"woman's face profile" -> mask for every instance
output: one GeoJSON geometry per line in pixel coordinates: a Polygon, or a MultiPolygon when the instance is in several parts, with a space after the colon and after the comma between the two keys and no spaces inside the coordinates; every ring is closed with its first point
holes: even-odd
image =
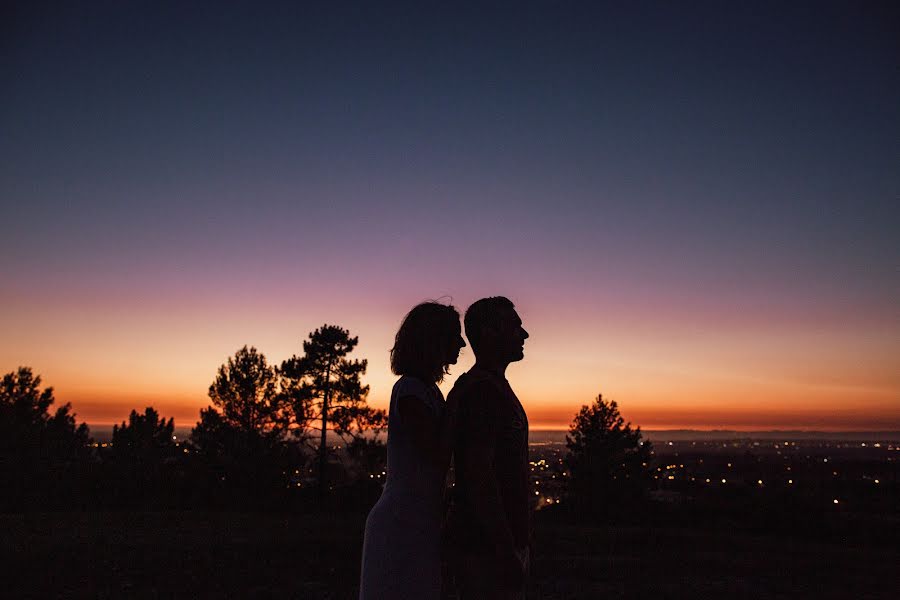
{"type": "Polygon", "coordinates": [[[451,365],[456,364],[461,350],[466,344],[461,334],[461,328],[458,322],[457,322],[452,330],[455,334],[450,337],[451,341],[448,349],[447,362],[446,364],[451,365]]]}

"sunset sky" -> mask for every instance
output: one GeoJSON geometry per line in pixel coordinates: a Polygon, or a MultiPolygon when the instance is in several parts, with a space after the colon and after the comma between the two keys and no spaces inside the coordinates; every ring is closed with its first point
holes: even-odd
{"type": "MultiPolygon", "coordinates": [[[[89,424],[109,424],[151,404],[182,427],[195,422],[218,366],[244,344],[255,346],[275,364],[300,351],[303,338],[323,323],[339,324],[361,339],[355,357],[369,359],[370,403],[386,408],[393,380],[387,354],[403,314],[422,299],[444,299],[462,310],[479,297],[504,294],[515,302],[531,337],[508,375],[536,428],[561,428],[599,393],[618,401],[625,418],[645,428],[900,430],[900,17],[891,3],[668,3],[619,6],[545,1],[487,10],[478,3],[318,3],[271,3],[99,2],[7,8],[0,19],[0,203],[0,371],[29,365],[89,424]]],[[[474,362],[468,347],[442,390],[474,362]]]]}

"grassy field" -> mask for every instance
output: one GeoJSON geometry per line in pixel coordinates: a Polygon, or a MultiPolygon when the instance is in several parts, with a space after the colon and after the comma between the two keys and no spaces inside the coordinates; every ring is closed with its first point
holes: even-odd
{"type": "MultiPolygon", "coordinates": [[[[283,515],[173,512],[159,513],[108,512],[0,515],[0,559],[4,597],[72,598],[356,598],[363,518],[357,515],[283,515]]],[[[753,598],[774,599],[815,598],[842,599],[893,598],[900,587],[900,553],[894,548],[850,548],[840,542],[811,542],[725,530],[694,530],[654,527],[577,527],[537,514],[536,525],[536,560],[529,590],[529,598],[753,598]]]]}

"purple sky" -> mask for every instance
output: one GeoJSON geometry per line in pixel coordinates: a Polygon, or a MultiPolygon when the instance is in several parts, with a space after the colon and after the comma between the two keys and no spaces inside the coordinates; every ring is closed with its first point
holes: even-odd
{"type": "Polygon", "coordinates": [[[900,417],[900,243],[900,79],[897,68],[899,11],[889,3],[793,3],[597,6],[593,3],[518,3],[514,10],[452,5],[306,4],[102,2],[48,7],[24,3],[4,9],[0,99],[0,196],[6,228],[0,243],[1,365],[5,372],[28,363],[86,418],[103,421],[146,399],[179,415],[196,413],[217,365],[244,343],[255,344],[276,362],[292,354],[309,331],[327,320],[352,328],[371,364],[372,402],[384,404],[390,384],[385,353],[401,315],[417,301],[448,295],[461,308],[482,295],[509,294],[535,331],[516,374],[527,407],[557,425],[600,390],[612,393],[643,422],[696,425],[700,414],[724,414],[714,424],[749,425],[760,393],[774,412],[764,418],[802,425],[857,406],[869,427],[900,417]]]}

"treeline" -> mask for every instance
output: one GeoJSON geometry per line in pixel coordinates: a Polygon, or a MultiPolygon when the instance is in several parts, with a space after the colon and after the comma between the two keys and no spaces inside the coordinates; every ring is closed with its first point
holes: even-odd
{"type": "MultiPolygon", "coordinates": [[[[85,424],[77,424],[69,403],[54,408],[53,388],[41,388],[41,380],[28,366],[4,375],[0,391],[0,511],[62,509],[172,509],[221,508],[245,510],[274,509],[301,510],[314,507],[344,510],[367,510],[378,498],[385,478],[386,448],[381,436],[387,425],[386,414],[367,405],[368,386],[362,383],[367,361],[347,358],[359,341],[346,330],[327,324],[309,334],[302,353],[273,366],[255,347],[242,347],[220,367],[208,391],[211,404],[202,410],[188,440],[175,440],[173,419],[162,416],[152,407],[132,411],[127,420],[113,428],[111,444],[94,443],[85,424]],[[333,431],[340,443],[325,435],[333,431]]],[[[611,507],[632,506],[649,491],[651,447],[619,414],[617,404],[598,397],[592,405],[583,407],[574,419],[567,439],[567,504],[583,515],[607,515],[611,507]]]]}
{"type": "Polygon", "coordinates": [[[360,381],[368,362],[347,358],[359,341],[339,326],[325,325],[311,333],[303,343],[303,352],[273,366],[256,348],[244,346],[220,366],[208,392],[212,404],[202,410],[188,440],[179,441],[174,438],[174,423],[149,406],[142,412],[133,410],[127,420],[113,428],[111,444],[95,444],[85,423],[77,424],[69,404],[56,407],[52,387],[41,388],[41,380],[28,366],[4,375],[0,389],[0,503],[0,510],[11,511],[69,508],[227,508],[246,509],[304,507],[323,503],[337,508],[348,504],[370,505],[379,494],[386,462],[386,449],[380,435],[387,425],[385,412],[369,407],[366,400],[369,388],[360,381]],[[332,431],[342,441],[338,445],[325,436],[332,431]]]}

